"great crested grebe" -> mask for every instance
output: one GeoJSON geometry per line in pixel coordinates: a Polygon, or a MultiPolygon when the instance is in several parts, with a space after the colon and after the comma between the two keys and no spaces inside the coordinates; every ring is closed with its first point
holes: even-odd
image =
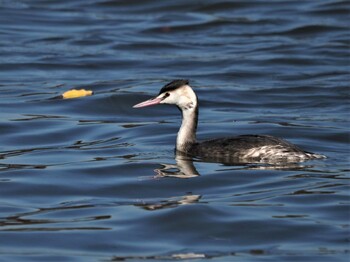
{"type": "Polygon", "coordinates": [[[196,157],[217,159],[227,161],[243,161],[248,162],[252,160],[273,161],[289,161],[298,162],[313,159],[325,158],[325,156],[305,151],[294,145],[286,141],[279,138],[267,135],[242,135],[238,136],[214,139],[201,142],[197,142],[196,137],[196,133],[198,118],[198,100],[196,94],[190,86],[188,80],[181,79],[172,81],[164,86],[156,97],[132,106],[138,108],[161,104],[173,104],[177,106],[182,113],[182,123],[177,136],[176,145],[176,150],[183,154],[196,157]]]}

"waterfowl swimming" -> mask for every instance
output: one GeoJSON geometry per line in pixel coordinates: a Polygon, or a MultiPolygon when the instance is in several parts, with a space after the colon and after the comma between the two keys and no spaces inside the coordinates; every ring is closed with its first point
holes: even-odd
{"type": "Polygon", "coordinates": [[[215,159],[219,161],[240,161],[249,162],[254,160],[271,161],[283,161],[298,162],[313,159],[325,158],[325,156],[305,151],[298,147],[282,139],[268,135],[243,135],[213,139],[201,142],[197,142],[196,134],[198,119],[198,100],[195,93],[189,84],[188,80],[181,79],[172,81],[164,86],[156,97],[132,106],[138,108],[161,104],[172,104],[177,106],[180,110],[182,114],[182,123],[177,135],[176,144],[176,148],[177,152],[190,156],[206,159],[215,159]]]}

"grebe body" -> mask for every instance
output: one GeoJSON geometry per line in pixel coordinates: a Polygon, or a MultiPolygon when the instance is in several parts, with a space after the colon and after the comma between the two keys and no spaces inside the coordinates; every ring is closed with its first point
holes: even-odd
{"type": "Polygon", "coordinates": [[[325,156],[305,151],[298,147],[282,139],[267,135],[243,135],[231,137],[214,139],[201,142],[197,142],[196,134],[198,119],[198,100],[196,94],[190,86],[188,80],[174,80],[163,87],[156,97],[138,104],[134,105],[134,108],[138,108],[160,104],[174,104],[179,108],[182,114],[182,122],[176,140],[176,150],[182,154],[205,159],[213,159],[219,162],[249,162],[258,160],[267,161],[279,161],[298,162],[313,159],[325,158],[325,156]]]}

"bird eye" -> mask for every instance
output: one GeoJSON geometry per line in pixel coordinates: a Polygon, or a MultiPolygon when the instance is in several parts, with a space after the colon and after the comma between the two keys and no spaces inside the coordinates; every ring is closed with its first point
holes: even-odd
{"type": "Polygon", "coordinates": [[[171,96],[169,95],[171,94],[167,92],[166,94],[165,92],[164,98],[171,96]]]}

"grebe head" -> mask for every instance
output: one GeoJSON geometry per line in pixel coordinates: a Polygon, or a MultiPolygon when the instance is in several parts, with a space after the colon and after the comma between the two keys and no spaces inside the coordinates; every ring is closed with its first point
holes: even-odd
{"type": "Polygon", "coordinates": [[[133,108],[138,108],[150,106],[160,104],[173,104],[177,106],[182,110],[193,109],[191,108],[196,108],[197,104],[197,99],[196,95],[192,89],[189,85],[189,80],[174,80],[164,86],[156,97],[145,101],[140,103],[133,106],[133,108]]]}

